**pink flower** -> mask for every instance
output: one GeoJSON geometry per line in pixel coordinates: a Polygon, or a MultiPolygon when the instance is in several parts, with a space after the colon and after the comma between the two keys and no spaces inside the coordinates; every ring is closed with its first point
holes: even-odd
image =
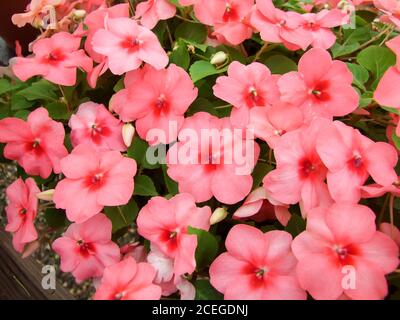
{"type": "Polygon", "coordinates": [[[52,170],[56,173],[61,173],[60,160],[68,154],[67,150],[64,146],[64,142],[65,132],[62,123],[54,121],[48,116],[48,111],[42,107],[40,107],[30,113],[26,122],[17,118],[7,118],[0,120],[0,142],[7,143],[4,149],[4,156],[9,159],[17,161],[25,170],[30,175],[39,175],[43,178],[47,178],[51,174],[52,170]]]}
{"type": "Polygon", "coordinates": [[[13,233],[13,246],[17,252],[22,253],[26,245],[39,238],[34,225],[34,221],[36,217],[37,213],[38,199],[37,201],[36,194],[40,192],[40,191],[35,182],[32,178],[28,178],[25,182],[20,178],[10,184],[6,190],[6,195],[8,202],[8,204],[5,210],[6,211],[8,223],[5,228],[6,231],[13,233]]]}
{"type": "Polygon", "coordinates": [[[290,72],[284,75],[279,79],[278,84],[282,101],[297,106],[301,106],[309,119],[315,115],[331,118],[334,116],[343,116],[352,112],[358,107],[359,97],[355,89],[351,86],[353,79],[352,73],[348,69],[344,62],[336,60],[332,61],[330,54],[327,51],[317,48],[308,51],[300,59],[298,67],[299,72],[290,72]]]}
{"type": "Polygon", "coordinates": [[[397,62],[396,66],[391,67],[385,72],[378,85],[374,94],[374,99],[381,105],[390,107],[400,109],[400,95],[397,84],[400,80],[400,36],[398,36],[386,42],[386,45],[396,54],[397,58],[397,62]]]}
{"type": "Polygon", "coordinates": [[[121,118],[125,122],[136,120],[136,129],[140,137],[146,140],[151,144],[156,144],[161,143],[165,144],[173,142],[177,138],[178,130],[182,127],[184,119],[184,114],[197,96],[198,90],[194,86],[188,74],[181,68],[172,63],[167,69],[157,70],[147,64],[144,68],[128,73],[125,79],[126,88],[118,92],[112,99],[110,103],[111,107],[121,118]],[[164,132],[164,137],[159,137],[160,141],[152,133],[156,130],[164,132]],[[176,124],[175,133],[169,131],[171,122],[176,124]]]}
{"type": "Polygon", "coordinates": [[[195,269],[196,264],[195,259],[195,252],[197,245],[197,236],[188,233],[188,227],[206,230],[210,227],[209,221],[211,214],[210,208],[206,206],[201,208],[196,207],[194,199],[190,194],[179,194],[168,200],[162,197],[153,197],[140,211],[137,219],[138,233],[153,244],[164,254],[168,257],[174,260],[174,272],[177,277],[186,273],[191,274],[195,269]]]}
{"type": "Polygon", "coordinates": [[[99,29],[94,35],[92,41],[93,50],[98,53],[108,57],[108,65],[112,73],[119,75],[129,71],[137,69],[141,66],[142,62],[146,62],[158,70],[163,68],[167,65],[169,60],[167,55],[161,46],[156,35],[146,28],[138,25],[136,21],[128,18],[110,18],[105,20],[105,29],[99,29]]]}
{"type": "Polygon", "coordinates": [[[400,197],[400,187],[399,180],[395,181],[392,185],[384,186],[378,184],[374,184],[366,185],[361,187],[361,197],[364,198],[375,198],[380,197],[386,194],[386,193],[390,193],[396,196],[396,197],[400,197]]]}
{"type": "Polygon", "coordinates": [[[394,240],[396,244],[400,247],[400,231],[396,226],[389,223],[384,222],[379,225],[379,230],[394,240]]]}
{"type": "Polygon", "coordinates": [[[88,73],[88,82],[92,88],[96,87],[98,77],[105,73],[108,69],[108,61],[107,57],[94,51],[92,43],[93,37],[95,33],[99,30],[104,28],[106,18],[117,18],[124,17],[129,18],[129,5],[130,4],[126,3],[115,5],[109,8],[101,7],[87,15],[84,21],[85,26],[86,24],[87,30],[83,32],[86,34],[85,49],[89,55],[98,65],[94,67],[92,71],[88,73]]]}
{"type": "Polygon", "coordinates": [[[135,15],[135,19],[140,19],[141,24],[146,28],[151,29],[155,27],[159,20],[166,20],[175,16],[176,11],[176,7],[171,3],[167,0],[147,0],[147,1],[139,3],[136,7],[135,15]]]}
{"type": "Polygon", "coordinates": [[[327,187],[324,181],[326,177],[327,170],[325,166],[322,162],[316,150],[317,139],[321,128],[326,125],[325,121],[317,119],[312,122],[310,126],[290,132],[281,137],[278,144],[275,146],[274,153],[277,164],[276,169],[268,173],[263,180],[263,184],[270,196],[276,200],[285,204],[297,204],[300,200],[306,212],[312,208],[321,204],[321,202],[329,201],[329,196],[327,187]]]}
{"type": "Polygon", "coordinates": [[[87,102],[80,105],[76,114],[71,116],[69,123],[71,130],[71,142],[74,147],[82,143],[90,144],[99,150],[105,151],[110,150],[125,151],[126,149],[122,137],[122,128],[123,124],[110,113],[103,105],[92,102],[87,102]]]}
{"type": "Polygon", "coordinates": [[[14,14],[11,19],[14,25],[16,25],[20,28],[25,26],[27,23],[33,25],[36,19],[40,16],[47,6],[57,6],[61,4],[64,0],[32,0],[27,7],[27,8],[26,12],[17,14],[14,14]]]}
{"type": "Polygon", "coordinates": [[[321,159],[329,171],[327,175],[328,188],[333,199],[338,202],[352,202],[356,203],[360,200],[361,194],[360,188],[365,182],[370,174],[377,183],[385,186],[389,186],[397,180],[397,175],[394,168],[398,160],[397,151],[390,145],[383,142],[375,142],[364,136],[357,130],[338,121],[334,121],[332,125],[327,125],[320,130],[316,148],[321,159]]]}
{"type": "Polygon", "coordinates": [[[287,133],[297,129],[303,125],[304,121],[303,113],[301,111],[298,107],[288,105],[286,104],[280,103],[270,107],[255,107],[250,110],[250,119],[247,128],[255,130],[254,131],[255,136],[267,142],[272,150],[278,144],[281,137],[287,133]]]}
{"type": "Polygon", "coordinates": [[[242,206],[237,209],[233,214],[233,218],[245,218],[252,217],[255,221],[259,221],[259,216],[262,221],[273,218],[276,218],[282,225],[286,226],[291,217],[289,210],[288,211],[289,206],[281,203],[270,197],[266,191],[264,187],[259,187],[251,192],[246,198],[242,206]],[[273,214],[271,216],[271,209],[273,210],[273,214]]]}
{"type": "Polygon", "coordinates": [[[71,272],[78,283],[90,278],[96,278],[102,276],[104,268],[120,261],[120,251],[118,245],[111,241],[112,229],[111,221],[103,214],[98,214],[81,224],[74,223],[70,225],[62,237],[56,239],[52,245],[53,250],[61,257],[61,265],[60,267],[63,272],[71,272]]]}
{"type": "Polygon", "coordinates": [[[137,263],[133,258],[129,257],[120,262],[109,267],[105,268],[102,280],[93,298],[95,300],[158,300],[161,296],[161,288],[153,283],[157,271],[147,263],[137,263]]]}
{"type": "Polygon", "coordinates": [[[258,106],[263,107],[275,103],[279,98],[279,91],[277,85],[277,76],[272,76],[269,69],[263,64],[255,62],[246,66],[234,60],[229,66],[228,71],[228,76],[222,76],[216,79],[216,84],[213,88],[214,94],[217,97],[228,102],[234,106],[231,115],[232,123],[238,126],[246,126],[249,120],[249,111],[254,107],[258,106]]]}
{"type": "Polygon", "coordinates": [[[179,142],[173,145],[167,153],[168,175],[174,180],[178,182],[180,192],[186,192],[192,194],[197,202],[207,201],[215,196],[218,201],[228,204],[234,204],[241,200],[250,192],[253,180],[251,174],[259,155],[259,145],[247,136],[243,137],[242,131],[238,129],[233,129],[228,118],[220,119],[204,112],[199,112],[193,116],[185,119],[185,123],[179,133],[178,138],[179,142]]]}
{"type": "Polygon", "coordinates": [[[210,267],[210,282],[217,290],[224,294],[224,298],[228,300],[246,299],[253,300],[274,300],[278,299],[293,300],[306,300],[306,294],[300,287],[294,273],[296,262],[290,248],[292,242],[292,238],[290,234],[284,231],[271,231],[264,234],[257,228],[242,224],[233,227],[228,234],[225,244],[227,251],[216,258],[210,267]]]}
{"type": "Polygon", "coordinates": [[[306,290],[316,299],[338,299],[343,293],[352,299],[383,299],[387,294],[387,283],[384,275],[395,270],[399,263],[398,255],[399,251],[397,245],[386,234],[376,231],[375,220],[375,214],[367,207],[361,205],[343,204],[335,204],[328,208],[316,208],[310,212],[308,216],[307,229],[294,239],[292,246],[293,253],[299,261],[297,268],[297,276],[301,286],[306,290]],[[353,282],[349,277],[353,277],[353,282]]]}
{"type": "Polygon", "coordinates": [[[40,75],[49,81],[60,85],[71,86],[75,85],[76,79],[77,68],[81,68],[86,72],[91,72],[93,63],[91,59],[85,54],[84,50],[79,50],[81,39],[65,32],[55,33],[51,38],[38,40],[33,46],[33,50],[34,56],[26,58],[21,57],[17,57],[15,63],[12,68],[14,73],[20,80],[25,81],[33,76],[40,75]]]}
{"type": "Polygon", "coordinates": [[[374,4],[376,8],[380,9],[384,14],[381,18],[381,21],[387,23],[392,23],[398,28],[400,28],[400,3],[396,0],[373,0],[373,4],[374,4]]]}
{"type": "Polygon", "coordinates": [[[127,204],[132,195],[134,187],[134,183],[133,179],[136,172],[136,162],[132,159],[124,157],[117,151],[110,151],[100,152],[90,145],[82,144],[75,147],[71,154],[61,160],[61,169],[66,178],[62,180],[57,184],[53,198],[57,208],[65,209],[68,219],[74,222],[81,223],[87,220],[101,211],[104,206],[115,206],[127,204]]]}
{"type": "Polygon", "coordinates": [[[253,26],[260,31],[261,38],[267,42],[278,43],[282,43],[290,50],[306,49],[313,41],[312,33],[304,28],[304,26],[308,21],[300,14],[293,11],[285,12],[274,7],[272,0],[256,0],[256,10],[252,13],[250,21],[253,26]]]}
{"type": "Polygon", "coordinates": [[[337,9],[331,10],[323,10],[316,13],[309,13],[303,14],[303,18],[305,18],[306,22],[303,27],[311,33],[313,39],[311,45],[316,48],[328,49],[333,46],[336,40],[336,35],[329,29],[331,28],[347,24],[350,17],[341,10],[337,9]]]}

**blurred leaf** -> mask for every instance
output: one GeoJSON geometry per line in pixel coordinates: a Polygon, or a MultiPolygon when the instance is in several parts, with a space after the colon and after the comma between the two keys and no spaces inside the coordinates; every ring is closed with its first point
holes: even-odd
{"type": "Polygon", "coordinates": [[[218,112],[217,111],[214,107],[212,103],[208,100],[204,98],[198,98],[192,103],[187,112],[187,115],[190,116],[198,112],[206,112],[212,115],[218,116],[218,112]]]}
{"type": "Polygon", "coordinates": [[[216,69],[212,64],[207,61],[195,61],[197,62],[193,63],[189,70],[190,75],[194,83],[202,79],[212,75],[222,73],[226,71],[227,67],[222,68],[220,69],[216,69]]]}
{"type": "Polygon", "coordinates": [[[147,149],[151,148],[153,147],[149,147],[148,143],[137,136],[135,137],[134,137],[133,141],[127,152],[128,157],[135,159],[138,165],[144,168],[149,169],[154,169],[159,167],[161,165],[157,164],[151,164],[147,161],[146,156],[147,149]]]}
{"type": "Polygon", "coordinates": [[[300,216],[296,214],[292,214],[292,216],[287,225],[285,229],[288,232],[293,236],[293,239],[295,237],[306,229],[306,222],[300,216]]]}
{"type": "Polygon", "coordinates": [[[398,150],[400,150],[400,137],[397,136],[395,132],[395,130],[392,134],[392,138],[393,142],[398,150]]]}
{"type": "Polygon", "coordinates": [[[58,99],[57,98],[57,96],[55,92],[58,88],[56,86],[47,81],[42,79],[34,83],[29,87],[18,92],[20,93],[17,94],[21,95],[30,101],[39,100],[44,100],[49,101],[58,99]]]}
{"type": "Polygon", "coordinates": [[[70,118],[70,114],[65,103],[63,103],[59,101],[57,101],[47,104],[45,104],[44,107],[48,110],[49,114],[49,116],[53,119],[57,119],[55,120],[62,119],[68,119],[70,118]]]}
{"type": "Polygon", "coordinates": [[[253,180],[253,188],[254,188],[258,187],[261,183],[266,174],[272,170],[273,168],[270,164],[262,162],[258,162],[255,167],[252,174],[253,180]]]}
{"type": "Polygon", "coordinates": [[[66,227],[69,223],[68,219],[66,217],[65,211],[60,209],[51,208],[47,208],[44,213],[44,217],[48,226],[55,229],[66,227]]]}
{"type": "Polygon", "coordinates": [[[127,205],[122,206],[110,207],[105,207],[104,210],[105,213],[112,223],[112,231],[113,233],[123,228],[128,226],[133,223],[137,216],[139,210],[137,205],[133,198],[132,198],[127,205]]]}
{"type": "Polygon", "coordinates": [[[29,101],[21,95],[19,94],[13,94],[11,97],[10,106],[11,104],[11,110],[18,110],[31,108],[34,104],[34,102],[30,101],[29,101]]]}
{"type": "Polygon", "coordinates": [[[176,195],[179,191],[177,182],[176,182],[169,177],[167,173],[167,165],[163,164],[162,167],[164,179],[168,192],[172,195],[176,195]]]}
{"type": "Polygon", "coordinates": [[[223,299],[223,295],[213,288],[209,280],[204,279],[200,279],[195,281],[194,285],[196,289],[196,293],[195,300],[221,300],[223,299]]]}
{"type": "Polygon", "coordinates": [[[188,233],[190,234],[197,235],[197,246],[195,254],[196,262],[196,270],[200,270],[205,267],[209,266],[216,256],[218,252],[218,246],[219,248],[218,242],[215,236],[208,232],[204,230],[195,228],[188,226],[188,233]]]}
{"type": "Polygon", "coordinates": [[[186,43],[181,39],[179,39],[176,45],[171,53],[169,57],[170,58],[170,62],[179,66],[186,70],[189,68],[190,62],[190,57],[186,43]]]}
{"type": "Polygon", "coordinates": [[[292,71],[297,71],[297,67],[296,63],[287,57],[282,55],[272,55],[274,56],[270,56],[263,61],[262,62],[270,69],[271,73],[276,74],[283,74],[292,71]]]}
{"type": "Polygon", "coordinates": [[[152,180],[147,176],[143,175],[139,175],[135,177],[134,195],[147,196],[154,196],[158,195],[158,193],[152,180]]]}
{"type": "Polygon", "coordinates": [[[366,89],[364,85],[368,80],[369,78],[369,74],[367,69],[360,65],[352,63],[347,63],[348,69],[352,72],[353,76],[353,83],[361,89],[365,91],[366,89]]]}
{"type": "Polygon", "coordinates": [[[181,38],[187,40],[192,41],[196,43],[204,43],[207,37],[207,29],[205,25],[198,23],[186,22],[184,22],[178,26],[175,31],[175,38],[177,39],[181,38]]]}

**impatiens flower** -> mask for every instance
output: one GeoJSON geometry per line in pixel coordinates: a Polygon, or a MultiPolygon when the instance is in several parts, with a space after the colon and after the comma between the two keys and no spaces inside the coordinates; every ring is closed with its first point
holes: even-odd
{"type": "Polygon", "coordinates": [[[25,81],[33,76],[40,75],[49,81],[60,85],[71,86],[76,85],[77,68],[81,68],[86,72],[91,72],[93,63],[91,59],[85,54],[84,50],[79,50],[81,39],[65,32],[60,32],[49,38],[38,40],[33,46],[33,56],[25,58],[21,57],[17,57],[15,63],[12,68],[14,73],[20,80],[25,81]]]}
{"type": "Polygon", "coordinates": [[[30,113],[26,121],[16,118],[7,118],[0,120],[0,142],[7,143],[4,149],[4,156],[9,159],[17,161],[21,167],[23,167],[28,174],[33,175],[39,175],[43,178],[47,178],[51,174],[52,170],[56,173],[61,173],[60,160],[68,154],[67,150],[64,145],[65,130],[62,123],[54,121],[50,118],[46,109],[40,107],[30,113]]]}
{"type": "Polygon", "coordinates": [[[233,215],[234,218],[246,218],[250,217],[256,221],[263,221],[269,219],[277,219],[282,225],[286,226],[291,217],[289,210],[288,211],[289,206],[281,203],[270,197],[266,191],[264,187],[259,187],[251,192],[246,198],[244,202],[241,207],[236,210],[233,215]]]}
{"type": "Polygon", "coordinates": [[[365,182],[370,175],[378,183],[385,186],[391,186],[398,178],[394,168],[398,160],[398,156],[396,150],[389,144],[382,142],[374,142],[361,134],[358,130],[348,126],[339,121],[335,121],[332,125],[328,125],[320,130],[316,149],[322,161],[329,170],[327,177],[328,187],[332,198],[338,202],[344,201],[357,203],[360,200],[361,192],[360,188],[365,182]]]}
{"type": "Polygon", "coordinates": [[[181,300],[194,300],[196,292],[196,290],[192,283],[186,279],[182,276],[175,276],[174,271],[174,260],[168,257],[159,250],[153,245],[150,252],[147,257],[147,262],[151,265],[156,269],[157,273],[156,277],[154,282],[159,285],[162,289],[162,296],[169,296],[179,290],[181,300]]]}
{"type": "Polygon", "coordinates": [[[331,28],[343,25],[348,23],[348,15],[341,10],[337,9],[331,10],[323,10],[316,13],[309,13],[303,14],[303,18],[307,21],[303,26],[304,29],[309,30],[312,36],[312,47],[317,48],[328,49],[333,46],[336,40],[336,35],[329,29],[331,28]]]}
{"type": "Polygon", "coordinates": [[[290,234],[284,231],[271,231],[264,234],[257,228],[242,224],[233,227],[228,234],[225,243],[227,251],[216,258],[210,267],[210,282],[217,290],[224,294],[224,298],[228,300],[244,299],[255,300],[274,300],[278,299],[291,300],[306,300],[306,294],[300,287],[294,274],[294,270],[296,266],[296,260],[291,251],[290,247],[292,242],[292,238],[290,234]]]}
{"type": "Polygon", "coordinates": [[[110,103],[111,107],[120,117],[124,122],[128,122],[136,120],[136,129],[140,137],[152,144],[156,144],[161,143],[166,144],[176,140],[178,131],[182,126],[184,119],[184,114],[191,104],[196,98],[198,92],[186,71],[172,63],[167,69],[157,70],[148,65],[141,69],[131,72],[126,76],[125,81],[126,89],[120,90],[112,99],[110,103]],[[159,140],[151,133],[157,130],[163,132],[163,137],[159,137],[159,140]],[[170,123],[177,125],[174,133],[170,129],[170,123]]]}
{"type": "Polygon", "coordinates": [[[382,22],[388,23],[392,23],[398,28],[400,28],[400,5],[399,1],[395,0],[373,0],[373,2],[376,8],[380,9],[384,14],[381,18],[380,18],[382,22]]]}
{"type": "Polygon", "coordinates": [[[374,184],[366,185],[361,187],[361,197],[364,198],[375,198],[380,197],[386,194],[386,193],[390,193],[396,196],[396,197],[400,197],[400,186],[399,182],[400,180],[398,180],[392,184],[387,186],[383,186],[378,184],[374,184]]]}
{"type": "Polygon", "coordinates": [[[153,283],[156,273],[155,269],[147,263],[137,263],[133,258],[129,257],[116,264],[105,268],[101,282],[93,298],[95,300],[158,300],[161,296],[161,288],[153,283]]]}
{"type": "Polygon", "coordinates": [[[98,53],[108,57],[108,65],[112,73],[119,75],[129,71],[137,69],[141,66],[142,62],[146,62],[158,70],[164,68],[168,63],[169,59],[163,48],[162,48],[156,35],[148,29],[138,25],[136,21],[128,18],[110,18],[105,20],[105,29],[98,30],[94,35],[92,41],[93,50],[98,53]]]}
{"type": "Polygon", "coordinates": [[[252,13],[250,21],[253,26],[260,31],[261,38],[267,42],[278,43],[282,43],[290,50],[306,49],[314,40],[310,31],[305,29],[303,26],[307,24],[307,20],[300,14],[293,11],[285,12],[274,7],[272,0],[256,0],[256,10],[252,13]]]}
{"type": "Polygon", "coordinates": [[[100,150],[110,150],[125,151],[126,147],[122,138],[122,130],[123,124],[110,113],[103,105],[92,102],[88,102],[80,105],[76,114],[71,116],[69,122],[69,126],[71,129],[71,134],[70,136],[72,144],[74,147],[82,143],[90,144],[100,150]]]}
{"type": "Polygon", "coordinates": [[[46,8],[49,6],[57,6],[61,4],[64,0],[32,0],[27,7],[26,12],[13,15],[11,19],[13,23],[19,27],[23,27],[27,24],[34,24],[35,20],[44,12],[46,12],[46,8]]]}
{"type": "Polygon", "coordinates": [[[300,59],[298,67],[298,72],[290,72],[284,75],[279,79],[278,84],[282,101],[303,108],[308,119],[316,115],[328,118],[335,116],[343,116],[352,112],[358,107],[359,97],[355,89],[351,86],[353,79],[352,74],[343,61],[333,60],[327,51],[317,48],[308,51],[300,59]]]}
{"type": "Polygon", "coordinates": [[[66,177],[57,184],[53,198],[57,208],[65,209],[68,219],[73,222],[82,223],[98,213],[100,213],[104,206],[117,206],[127,204],[133,192],[134,186],[134,182],[133,178],[136,173],[136,164],[135,160],[124,157],[117,151],[107,151],[101,152],[90,145],[82,144],[75,147],[71,154],[61,160],[61,170],[66,177]]]}
{"type": "Polygon", "coordinates": [[[255,62],[246,66],[234,60],[229,66],[228,71],[228,76],[222,76],[217,78],[215,87],[213,87],[214,95],[219,98],[228,102],[234,106],[231,115],[232,124],[239,126],[245,126],[249,120],[249,110],[257,106],[263,107],[275,103],[279,98],[279,91],[277,85],[277,77],[271,75],[269,68],[260,63],[255,62]]]}
{"type": "Polygon", "coordinates": [[[379,226],[379,230],[394,240],[396,244],[400,247],[400,230],[394,225],[384,222],[386,223],[381,223],[379,226]]]}
{"type": "Polygon", "coordinates": [[[167,0],[148,0],[144,2],[140,2],[136,7],[135,14],[135,19],[140,19],[140,23],[145,27],[151,29],[155,27],[159,20],[166,20],[175,16],[176,11],[176,7],[172,3],[167,0]]]}
{"type": "Polygon", "coordinates": [[[343,293],[351,299],[383,299],[387,294],[388,290],[385,275],[395,270],[399,263],[398,255],[399,249],[395,242],[383,233],[376,231],[375,220],[375,214],[367,207],[361,205],[343,204],[335,204],[328,208],[320,207],[309,212],[306,230],[294,239],[292,246],[293,253],[299,261],[297,268],[297,276],[301,286],[311,294],[314,299],[338,299],[343,293]]]}
{"type": "Polygon", "coordinates": [[[83,33],[86,37],[85,46],[85,50],[94,61],[99,64],[94,67],[92,71],[88,73],[88,82],[91,87],[96,87],[98,77],[105,73],[108,69],[108,61],[107,57],[94,51],[92,43],[93,37],[95,33],[99,30],[104,28],[106,18],[117,18],[124,17],[129,18],[129,3],[121,3],[108,8],[104,7],[101,7],[94,11],[93,11],[86,16],[84,23],[87,29],[83,33]]]}
{"type": "Polygon", "coordinates": [[[197,236],[189,233],[188,227],[192,227],[197,229],[208,230],[210,226],[209,220],[211,215],[211,210],[207,206],[200,208],[196,207],[194,199],[190,194],[179,194],[168,200],[162,197],[153,197],[140,211],[137,219],[138,233],[153,244],[166,256],[174,260],[173,265],[175,275],[179,276],[187,273],[191,274],[195,269],[196,264],[195,259],[195,252],[197,245],[197,236]]]}
{"type": "Polygon", "coordinates": [[[7,215],[8,224],[6,225],[5,230],[13,234],[13,246],[17,252],[23,252],[25,246],[38,238],[38,235],[34,225],[34,221],[36,217],[37,213],[38,199],[37,201],[36,194],[40,192],[40,191],[35,182],[32,178],[28,178],[25,182],[20,178],[7,187],[6,191],[6,195],[8,202],[8,204],[5,210],[7,215]]]}
{"type": "Polygon", "coordinates": [[[204,112],[199,112],[193,116],[185,119],[185,123],[179,133],[178,138],[179,142],[173,145],[169,150],[167,155],[168,175],[174,180],[178,182],[180,192],[186,192],[192,194],[197,202],[207,201],[213,196],[222,203],[233,204],[243,199],[251,190],[253,179],[251,174],[259,155],[259,146],[247,133],[244,137],[242,131],[238,129],[233,129],[228,118],[221,119],[204,112]]]}
{"type": "Polygon", "coordinates": [[[71,272],[78,283],[90,278],[96,278],[102,276],[104,268],[120,261],[120,251],[118,245],[111,241],[112,229],[111,221],[103,214],[98,214],[81,224],[74,223],[70,225],[62,237],[55,240],[52,245],[53,250],[61,257],[61,265],[60,267],[63,272],[71,272]]]}
{"type": "Polygon", "coordinates": [[[329,200],[329,196],[327,187],[324,181],[326,177],[327,170],[316,151],[316,144],[319,132],[321,127],[325,126],[327,121],[320,119],[315,119],[309,127],[299,129],[288,133],[281,137],[278,144],[275,146],[274,153],[277,164],[276,169],[267,174],[263,181],[263,185],[272,198],[285,204],[297,204],[300,200],[305,212],[329,200]]]}
{"type": "Polygon", "coordinates": [[[400,36],[398,36],[386,42],[386,45],[395,53],[397,58],[397,62],[396,66],[391,67],[385,72],[378,85],[374,94],[374,98],[380,105],[395,108],[400,110],[400,93],[398,89],[398,84],[400,80],[400,36]]]}
{"type": "Polygon", "coordinates": [[[289,132],[299,128],[304,124],[304,118],[300,108],[280,103],[270,107],[255,107],[250,110],[250,119],[247,128],[255,130],[254,131],[255,136],[267,142],[271,149],[275,148],[282,136],[289,132]]]}

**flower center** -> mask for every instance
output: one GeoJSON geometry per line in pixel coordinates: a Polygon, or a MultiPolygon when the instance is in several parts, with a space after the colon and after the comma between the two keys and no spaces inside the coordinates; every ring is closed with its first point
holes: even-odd
{"type": "Polygon", "coordinates": [[[97,173],[99,174],[94,174],[96,175],[92,176],[92,183],[95,184],[99,183],[102,179],[103,178],[103,174],[101,173],[97,173]]]}
{"type": "Polygon", "coordinates": [[[116,301],[117,300],[120,300],[124,297],[125,293],[126,292],[121,291],[123,292],[116,293],[114,297],[116,301]]]}
{"type": "Polygon", "coordinates": [[[39,147],[40,146],[40,142],[37,140],[35,140],[32,144],[32,148],[35,149],[39,147]]]}
{"type": "Polygon", "coordinates": [[[78,247],[79,245],[79,250],[82,255],[85,256],[91,255],[94,254],[94,250],[95,252],[93,245],[91,243],[87,243],[82,240],[78,240],[77,243],[78,247]]]}
{"type": "Polygon", "coordinates": [[[255,274],[258,279],[262,279],[263,278],[265,273],[266,273],[266,270],[263,268],[258,269],[256,270],[255,274]]]}
{"type": "Polygon", "coordinates": [[[348,255],[348,250],[345,248],[338,246],[337,247],[336,245],[335,250],[339,258],[342,260],[346,259],[348,255]]]}
{"type": "Polygon", "coordinates": [[[28,211],[24,208],[23,208],[18,212],[22,215],[25,215],[27,212],[28,211]]]}
{"type": "Polygon", "coordinates": [[[316,167],[309,159],[305,159],[301,160],[299,165],[300,169],[300,172],[303,177],[303,178],[307,178],[309,176],[314,172],[315,172],[317,168],[316,167]]]}
{"type": "Polygon", "coordinates": [[[237,11],[232,6],[230,3],[226,3],[226,8],[222,18],[224,22],[235,21],[237,21],[239,18],[237,11]]]}

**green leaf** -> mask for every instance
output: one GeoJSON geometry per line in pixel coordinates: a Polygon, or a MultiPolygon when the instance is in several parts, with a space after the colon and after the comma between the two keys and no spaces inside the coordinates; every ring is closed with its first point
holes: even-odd
{"type": "Polygon", "coordinates": [[[360,48],[360,44],[357,42],[348,44],[344,45],[341,45],[337,43],[335,43],[331,49],[333,57],[334,58],[350,54],[356,51],[360,48]]]}
{"type": "Polygon", "coordinates": [[[162,166],[163,175],[165,184],[170,195],[176,195],[179,191],[177,182],[176,182],[169,177],[167,173],[167,167],[164,163],[162,166]]]}
{"type": "Polygon", "coordinates": [[[204,43],[207,37],[207,29],[205,25],[198,23],[186,22],[184,22],[178,26],[175,31],[175,38],[177,39],[181,38],[187,40],[192,41],[196,43],[204,43]]]}
{"type": "Polygon", "coordinates": [[[218,252],[218,246],[219,248],[218,242],[215,236],[210,233],[206,231],[201,229],[197,229],[189,226],[188,231],[189,234],[197,235],[197,246],[195,254],[196,262],[196,270],[200,270],[205,267],[209,266],[216,256],[218,252]]]}
{"type": "Polygon", "coordinates": [[[127,205],[122,206],[110,207],[105,207],[104,210],[105,213],[112,223],[112,231],[113,233],[123,228],[128,226],[133,223],[137,216],[139,210],[136,203],[132,198],[127,205]]]}
{"type": "Polygon", "coordinates": [[[306,222],[300,216],[296,214],[292,214],[292,216],[287,225],[285,228],[286,231],[290,233],[293,237],[293,238],[305,230],[306,226],[306,222]]]}
{"type": "Polygon", "coordinates": [[[353,76],[353,83],[361,89],[365,91],[366,89],[364,85],[368,80],[369,79],[369,75],[368,70],[364,67],[360,65],[351,63],[347,63],[348,69],[352,72],[353,76]]]}
{"type": "Polygon", "coordinates": [[[170,62],[181,67],[186,70],[189,68],[190,64],[190,56],[187,47],[186,42],[182,41],[184,40],[179,39],[176,45],[171,53],[169,57],[170,58],[170,62]]]}
{"type": "Polygon", "coordinates": [[[149,148],[155,148],[153,147],[149,147],[149,146],[146,141],[143,140],[136,136],[133,140],[132,144],[131,145],[128,149],[127,154],[128,157],[135,159],[138,165],[146,169],[154,169],[159,167],[159,164],[151,164],[147,161],[146,157],[146,153],[149,148]]]}
{"type": "Polygon", "coordinates": [[[30,101],[29,101],[21,95],[17,94],[13,94],[11,97],[10,103],[11,107],[11,110],[19,110],[31,108],[34,104],[34,102],[30,101]]]}
{"type": "Polygon", "coordinates": [[[27,88],[22,90],[18,93],[30,101],[38,100],[53,101],[57,99],[57,96],[55,92],[58,88],[46,80],[39,80],[31,85],[31,86],[27,88]]]}
{"type": "Polygon", "coordinates": [[[196,289],[196,293],[195,300],[221,300],[223,299],[223,295],[213,288],[209,280],[204,279],[200,279],[195,281],[194,285],[196,289]]]}
{"type": "Polygon", "coordinates": [[[398,150],[400,150],[400,137],[397,136],[395,132],[395,130],[392,135],[392,138],[393,142],[398,150]]]}
{"type": "Polygon", "coordinates": [[[64,210],[52,208],[47,208],[44,213],[44,217],[48,226],[55,229],[61,228],[67,226],[69,223],[64,210]]]}
{"type": "Polygon", "coordinates": [[[269,56],[263,63],[270,69],[271,73],[276,74],[283,74],[292,71],[296,71],[297,67],[296,63],[287,57],[282,55],[272,55],[274,56],[269,56]]]}
{"type": "Polygon", "coordinates": [[[135,195],[146,196],[154,196],[158,195],[158,193],[152,180],[148,176],[144,175],[139,175],[135,177],[135,182],[134,193],[135,195]]]}
{"type": "Polygon", "coordinates": [[[117,92],[123,89],[124,89],[124,78],[121,78],[121,80],[120,78],[114,86],[113,89],[114,92],[117,92]]]}
{"type": "Polygon", "coordinates": [[[189,108],[186,115],[190,116],[198,112],[206,112],[212,115],[218,116],[218,111],[214,108],[212,103],[208,100],[200,97],[193,102],[189,108]]]}
{"type": "Polygon", "coordinates": [[[383,74],[388,68],[396,63],[396,58],[390,49],[384,47],[374,46],[370,46],[360,52],[357,56],[357,62],[368,70],[374,75],[376,80],[379,80],[383,74]]]}
{"type": "Polygon", "coordinates": [[[212,64],[207,61],[195,61],[197,62],[193,63],[189,70],[189,72],[193,82],[195,83],[200,80],[209,76],[216,74],[222,73],[226,71],[227,67],[222,68],[220,69],[216,69],[212,64]]]}
{"type": "Polygon", "coordinates": [[[272,170],[273,168],[270,164],[262,162],[258,162],[260,163],[257,163],[254,169],[252,174],[253,180],[253,188],[254,188],[258,187],[261,183],[266,174],[272,170]]]}
{"type": "Polygon", "coordinates": [[[45,108],[48,110],[49,114],[49,116],[53,119],[57,119],[55,120],[62,119],[68,119],[70,118],[70,114],[65,103],[59,102],[60,101],[56,101],[48,104],[45,104],[45,108]]]}
{"type": "Polygon", "coordinates": [[[383,109],[391,113],[398,115],[400,115],[400,111],[399,109],[391,108],[392,107],[379,106],[383,109]]]}

